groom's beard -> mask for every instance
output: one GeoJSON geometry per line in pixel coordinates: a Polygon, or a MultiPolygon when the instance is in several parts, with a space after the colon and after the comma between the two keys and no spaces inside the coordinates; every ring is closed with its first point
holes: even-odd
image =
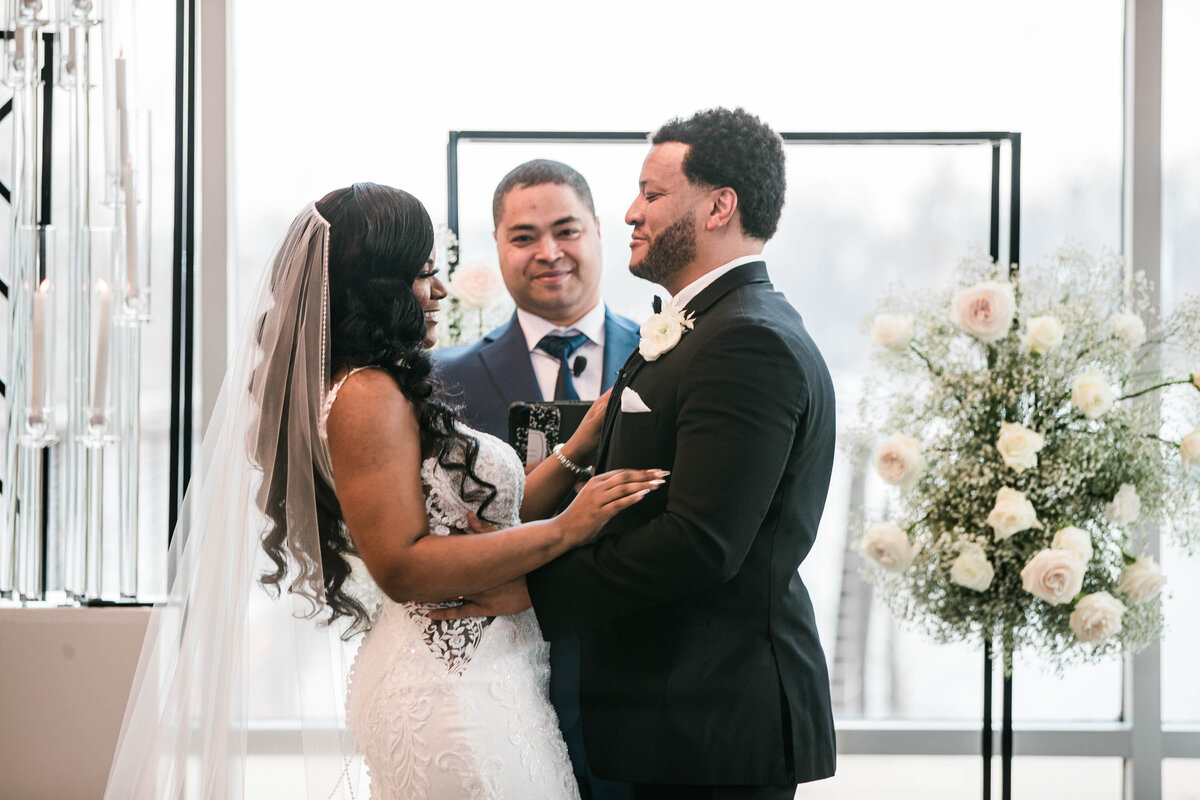
{"type": "Polygon", "coordinates": [[[630,265],[629,269],[633,275],[663,286],[671,276],[679,272],[696,258],[696,236],[694,220],[686,214],[670,225],[648,243],[645,254],[641,260],[630,265]]]}

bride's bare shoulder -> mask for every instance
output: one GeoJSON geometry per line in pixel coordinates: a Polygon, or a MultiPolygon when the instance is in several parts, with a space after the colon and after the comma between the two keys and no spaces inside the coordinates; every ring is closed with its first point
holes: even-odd
{"type": "Polygon", "coordinates": [[[392,377],[382,369],[363,369],[352,372],[348,377],[340,376],[334,385],[340,384],[335,399],[330,408],[328,422],[328,431],[331,436],[341,433],[372,432],[383,437],[396,433],[407,433],[409,428],[416,423],[415,411],[411,402],[403,393],[392,377]]]}

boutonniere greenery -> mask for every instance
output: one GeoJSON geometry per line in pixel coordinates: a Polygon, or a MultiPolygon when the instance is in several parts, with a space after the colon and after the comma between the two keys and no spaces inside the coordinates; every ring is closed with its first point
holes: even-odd
{"type": "Polygon", "coordinates": [[[669,306],[659,312],[651,315],[641,326],[640,333],[639,352],[647,362],[654,361],[674,348],[685,333],[693,328],[695,318],[682,310],[669,306]]]}

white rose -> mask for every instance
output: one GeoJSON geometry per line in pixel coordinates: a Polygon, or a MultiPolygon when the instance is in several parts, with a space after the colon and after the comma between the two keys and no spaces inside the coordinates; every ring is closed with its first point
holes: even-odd
{"type": "Polygon", "coordinates": [[[1183,438],[1180,448],[1180,453],[1182,461],[1185,467],[1200,468],[1200,429],[1189,434],[1183,438]]]}
{"type": "Polygon", "coordinates": [[[1126,483],[1122,484],[1111,502],[1107,503],[1105,507],[1105,514],[1108,519],[1119,525],[1126,525],[1134,522],[1139,518],[1141,510],[1141,501],[1134,485],[1126,483]]]}
{"type": "Polygon", "coordinates": [[[1115,398],[1113,391],[1104,375],[1097,370],[1092,369],[1074,379],[1071,388],[1071,401],[1088,419],[1096,419],[1108,412],[1114,404],[1115,398]]]}
{"type": "Polygon", "coordinates": [[[872,560],[885,569],[896,572],[902,572],[911,564],[915,551],[909,542],[907,534],[892,522],[878,522],[870,525],[861,543],[863,553],[872,560]]]}
{"type": "Polygon", "coordinates": [[[1037,454],[1044,446],[1045,442],[1043,436],[1019,424],[1003,422],[996,446],[1006,466],[1010,467],[1018,473],[1037,466],[1037,454]]]}
{"type": "Polygon", "coordinates": [[[987,519],[987,524],[993,528],[995,540],[1001,540],[1009,537],[1014,534],[1031,528],[1042,529],[1043,525],[1038,521],[1035,510],[1024,494],[1008,487],[999,489],[994,506],[987,519]]]}
{"type": "Polygon", "coordinates": [[[1139,315],[1128,313],[1116,313],[1110,319],[1110,323],[1115,330],[1115,334],[1128,348],[1136,348],[1141,346],[1146,338],[1146,327],[1139,315]]]}
{"type": "Polygon", "coordinates": [[[507,291],[500,271],[494,263],[483,259],[476,259],[457,266],[449,278],[448,291],[466,309],[485,309],[498,304],[507,297],[507,291]]]}
{"type": "Polygon", "coordinates": [[[871,336],[871,343],[895,351],[903,351],[907,349],[913,335],[913,315],[894,315],[884,314],[876,317],[871,336]]]}
{"type": "Polygon", "coordinates": [[[985,342],[996,341],[1005,337],[1011,327],[1016,308],[1014,292],[1010,283],[986,282],[957,291],[952,301],[950,319],[961,330],[985,342]]]}
{"type": "Polygon", "coordinates": [[[693,321],[680,310],[668,305],[661,312],[651,315],[640,328],[639,351],[646,361],[653,361],[672,349],[678,344],[685,331],[693,328],[693,321]]]}
{"type": "Polygon", "coordinates": [[[978,544],[972,542],[961,547],[960,553],[951,565],[950,574],[951,581],[970,589],[981,592],[986,590],[990,585],[994,576],[994,568],[987,558],[984,548],[978,544]]]}
{"type": "Polygon", "coordinates": [[[1022,341],[1026,348],[1031,352],[1044,355],[1060,345],[1064,335],[1064,328],[1057,318],[1050,316],[1040,316],[1027,319],[1026,332],[1022,341]]]}
{"type": "Polygon", "coordinates": [[[925,462],[920,449],[920,443],[912,437],[902,433],[896,433],[887,438],[878,448],[875,455],[875,466],[880,475],[887,483],[907,488],[913,485],[925,468],[925,462]]]}
{"type": "Polygon", "coordinates": [[[1060,605],[1069,602],[1080,592],[1085,571],[1085,565],[1076,553],[1066,550],[1045,549],[1037,552],[1021,571],[1022,585],[1023,589],[1052,605],[1060,605]]]}
{"type": "Polygon", "coordinates": [[[1126,565],[1123,571],[1116,591],[1126,597],[1134,603],[1143,603],[1157,597],[1166,582],[1159,566],[1153,557],[1147,556],[1136,560],[1131,564],[1126,565]]]}
{"type": "Polygon", "coordinates": [[[1069,526],[1063,528],[1056,532],[1051,544],[1051,549],[1073,553],[1078,556],[1085,565],[1091,560],[1094,551],[1090,534],[1086,531],[1076,527],[1069,526]]]}
{"type": "Polygon", "coordinates": [[[1095,644],[1120,632],[1122,625],[1122,618],[1126,610],[1124,605],[1107,592],[1101,591],[1086,596],[1080,599],[1069,619],[1070,627],[1081,642],[1095,644]]]}

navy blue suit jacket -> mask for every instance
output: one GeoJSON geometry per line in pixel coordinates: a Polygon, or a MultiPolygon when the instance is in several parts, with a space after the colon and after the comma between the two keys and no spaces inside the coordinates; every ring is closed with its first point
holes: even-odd
{"type": "MultiPolygon", "coordinates": [[[[463,407],[462,418],[472,427],[506,440],[508,412],[511,403],[543,400],[533,369],[525,337],[515,313],[510,320],[475,343],[444,348],[433,353],[436,371],[446,387],[450,401],[463,407]]],[[[638,344],[639,328],[633,321],[606,309],[602,391],[612,387],[620,368],[638,344]]]]}

